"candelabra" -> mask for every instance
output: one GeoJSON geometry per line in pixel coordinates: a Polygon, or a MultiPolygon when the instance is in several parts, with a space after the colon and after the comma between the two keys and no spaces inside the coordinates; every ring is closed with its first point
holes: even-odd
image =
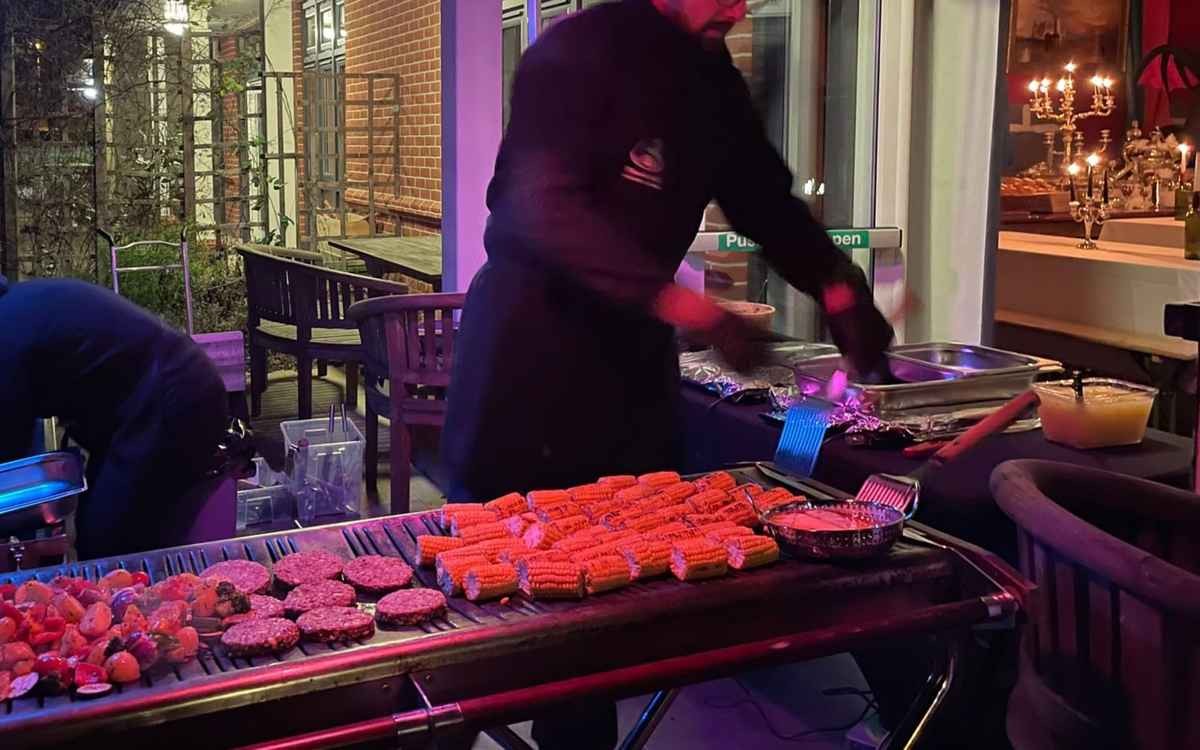
{"type": "Polygon", "coordinates": [[[1092,238],[1093,229],[1102,225],[1110,217],[1109,201],[1101,198],[1089,198],[1085,197],[1082,202],[1078,200],[1069,202],[1070,213],[1073,220],[1078,223],[1082,223],[1084,228],[1084,239],[1075,245],[1082,249],[1094,249],[1098,246],[1092,238]]]}
{"type": "MultiPolygon", "coordinates": [[[[1075,112],[1076,88],[1074,74],[1077,67],[1072,61],[1063,66],[1066,74],[1053,83],[1049,77],[1031,81],[1028,87],[1032,95],[1030,102],[1031,113],[1039,119],[1059,123],[1057,130],[1046,134],[1047,153],[1044,170],[1051,175],[1064,174],[1067,168],[1083,150],[1083,138],[1076,123],[1087,118],[1111,115],[1115,108],[1115,97],[1112,92],[1113,80],[1099,75],[1094,76],[1089,80],[1093,87],[1091,107],[1087,111],[1075,112]],[[1051,88],[1062,95],[1057,104],[1052,100],[1051,88]],[[1063,146],[1061,150],[1056,149],[1056,137],[1061,134],[1063,146]],[[1055,166],[1055,158],[1059,155],[1062,159],[1055,166]]],[[[1111,134],[1106,130],[1102,135],[1100,151],[1105,151],[1111,142],[1111,134]]]]}
{"type": "Polygon", "coordinates": [[[1100,196],[1096,197],[1094,189],[1094,177],[1101,160],[1097,154],[1092,154],[1087,159],[1087,178],[1086,191],[1081,199],[1077,194],[1075,180],[1080,168],[1076,163],[1068,166],[1067,173],[1070,195],[1069,209],[1071,217],[1075,222],[1082,223],[1084,228],[1084,239],[1075,246],[1084,249],[1093,249],[1098,247],[1092,238],[1093,229],[1099,227],[1109,218],[1111,205],[1109,197],[1109,176],[1107,168],[1103,172],[1100,196]]]}

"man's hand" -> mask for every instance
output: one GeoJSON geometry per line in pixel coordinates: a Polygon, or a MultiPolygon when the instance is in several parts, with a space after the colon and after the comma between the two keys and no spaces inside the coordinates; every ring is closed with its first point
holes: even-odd
{"type": "Polygon", "coordinates": [[[704,296],[674,284],[670,284],[661,290],[654,303],[654,314],[665,322],[682,329],[702,342],[713,347],[729,365],[740,372],[746,372],[766,363],[768,352],[762,330],[721,308],[704,296]]]}

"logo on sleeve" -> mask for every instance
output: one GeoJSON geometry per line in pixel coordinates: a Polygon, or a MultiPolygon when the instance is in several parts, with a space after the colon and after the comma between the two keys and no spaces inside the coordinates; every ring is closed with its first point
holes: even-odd
{"type": "Polygon", "coordinates": [[[630,150],[627,164],[623,167],[622,177],[632,182],[657,190],[663,190],[663,174],[665,170],[665,162],[663,156],[663,144],[661,139],[654,138],[641,140],[630,150]]]}

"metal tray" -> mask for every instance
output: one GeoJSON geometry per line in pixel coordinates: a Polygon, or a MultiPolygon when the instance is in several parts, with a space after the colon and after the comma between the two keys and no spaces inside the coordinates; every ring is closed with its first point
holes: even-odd
{"type": "Polygon", "coordinates": [[[901,345],[894,348],[893,352],[906,358],[918,360],[926,363],[951,369],[967,374],[991,374],[1037,367],[1039,363],[1037,359],[1020,354],[978,345],[971,345],[952,342],[933,342],[901,345]]]}
{"type": "Polygon", "coordinates": [[[85,491],[87,487],[80,458],[76,453],[54,452],[0,464],[0,534],[5,536],[37,526],[48,526],[62,522],[76,507],[76,496],[85,491]]]}
{"type": "MultiPolygon", "coordinates": [[[[871,385],[851,382],[847,388],[846,398],[856,398],[868,405],[877,416],[886,420],[916,408],[949,406],[1010,399],[1031,386],[1038,372],[1036,365],[1013,369],[967,373],[942,365],[932,364],[891,352],[888,356],[893,373],[902,383],[887,385],[871,385]]],[[[841,357],[820,357],[795,365],[797,384],[804,391],[806,383],[815,385],[816,389],[822,389],[834,372],[842,367],[841,357]]]]}

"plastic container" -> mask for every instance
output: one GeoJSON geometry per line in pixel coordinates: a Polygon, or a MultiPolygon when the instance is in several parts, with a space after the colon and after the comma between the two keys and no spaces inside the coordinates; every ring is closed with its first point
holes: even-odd
{"type": "Polygon", "coordinates": [[[296,517],[296,508],[295,499],[287,485],[278,485],[237,491],[237,516],[236,529],[237,533],[270,531],[291,528],[296,517]]]}
{"type": "Polygon", "coordinates": [[[352,421],[318,419],[281,422],[286,454],[287,485],[296,499],[297,518],[303,526],[357,519],[363,492],[364,437],[352,421]]]}
{"type": "Polygon", "coordinates": [[[1083,401],[1077,398],[1072,381],[1067,380],[1037,383],[1033,386],[1039,397],[1039,414],[1046,439],[1080,449],[1086,449],[1134,445],[1143,441],[1149,417],[1158,389],[1112,379],[1088,378],[1083,381],[1083,401]]]}

